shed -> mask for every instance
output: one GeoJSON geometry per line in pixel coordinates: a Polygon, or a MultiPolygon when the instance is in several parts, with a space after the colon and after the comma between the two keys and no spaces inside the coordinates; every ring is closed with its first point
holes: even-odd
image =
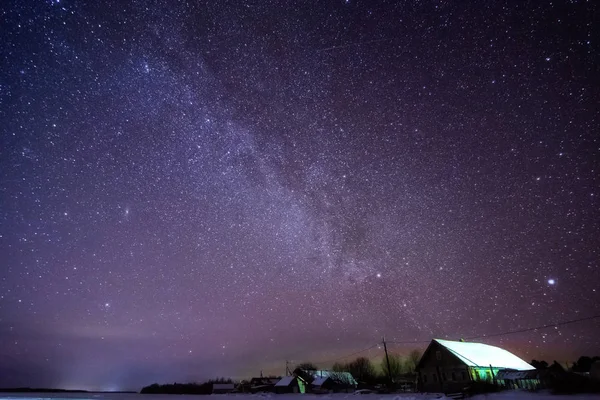
{"type": "Polygon", "coordinates": [[[275,384],[275,393],[281,394],[284,393],[300,393],[298,378],[295,376],[285,376],[275,384]]]}

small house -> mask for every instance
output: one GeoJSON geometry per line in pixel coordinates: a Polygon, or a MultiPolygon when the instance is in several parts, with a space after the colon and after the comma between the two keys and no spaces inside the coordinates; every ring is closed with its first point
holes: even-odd
{"type": "Polygon", "coordinates": [[[288,393],[300,393],[300,389],[299,380],[296,376],[285,376],[275,384],[275,393],[281,394],[288,393]]]}
{"type": "Polygon", "coordinates": [[[259,377],[252,377],[249,383],[251,393],[270,392],[274,392],[275,388],[275,384],[280,381],[281,377],[259,377]]]}
{"type": "Polygon", "coordinates": [[[316,393],[345,392],[354,391],[358,384],[352,375],[347,372],[339,372],[323,370],[297,370],[294,371],[294,375],[298,383],[299,392],[302,393],[311,392],[316,393]]]}
{"type": "MultiPolygon", "coordinates": [[[[501,348],[480,343],[434,339],[427,348],[417,365],[419,387],[420,391],[450,393],[463,391],[477,381],[482,381],[502,385],[506,384],[501,376],[514,378],[518,375],[509,375],[508,372],[518,372],[536,370],[533,366],[508,351],[501,348]],[[504,375],[498,376],[501,370],[504,375]]],[[[540,383],[534,380],[526,383],[533,385],[540,383]]],[[[527,379],[532,378],[528,374],[527,379]]]]}

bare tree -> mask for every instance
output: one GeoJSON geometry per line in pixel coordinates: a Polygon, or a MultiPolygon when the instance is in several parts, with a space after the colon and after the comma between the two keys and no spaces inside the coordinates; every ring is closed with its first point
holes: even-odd
{"type": "Polygon", "coordinates": [[[345,365],[341,363],[335,362],[332,367],[332,371],[337,372],[346,372],[346,365],[345,365]]]}
{"type": "Polygon", "coordinates": [[[356,380],[360,382],[370,383],[374,383],[376,379],[376,372],[371,362],[368,358],[360,357],[355,360],[351,362],[346,365],[347,371],[351,373],[356,380]]]}
{"type": "Polygon", "coordinates": [[[407,365],[407,372],[409,372],[414,373],[422,355],[421,351],[414,349],[409,353],[407,365]]]}
{"type": "Polygon", "coordinates": [[[386,378],[387,377],[391,377],[392,381],[397,380],[404,371],[404,365],[402,357],[396,354],[388,354],[389,362],[389,371],[386,359],[384,358],[381,363],[381,368],[386,378]]]}
{"type": "Polygon", "coordinates": [[[316,365],[310,362],[304,362],[297,365],[294,371],[294,373],[305,381],[306,383],[311,384],[315,378],[315,372],[319,369],[316,365]]]}

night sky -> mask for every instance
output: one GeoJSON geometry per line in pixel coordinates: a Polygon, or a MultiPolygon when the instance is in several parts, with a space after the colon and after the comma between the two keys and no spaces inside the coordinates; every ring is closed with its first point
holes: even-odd
{"type": "MultiPolygon", "coordinates": [[[[419,341],[413,345],[390,344],[392,351],[404,354],[415,348],[423,349],[432,337],[456,339],[538,326],[600,314],[600,33],[599,3],[592,1],[375,1],[359,0],[277,1],[273,0],[149,1],[6,0],[0,7],[0,385],[101,389],[136,389],[154,382],[199,380],[217,376],[247,377],[264,372],[284,373],[285,361],[314,361],[327,368],[331,360],[376,344],[384,335],[388,341],[419,341]]],[[[591,320],[560,327],[482,340],[515,351],[521,358],[571,361],[600,349],[600,320],[591,320]]],[[[375,348],[361,355],[381,358],[382,350],[375,348]]]]}

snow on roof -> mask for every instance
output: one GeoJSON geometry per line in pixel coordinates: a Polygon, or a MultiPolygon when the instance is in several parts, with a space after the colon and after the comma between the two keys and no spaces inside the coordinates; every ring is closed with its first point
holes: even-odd
{"type": "Polygon", "coordinates": [[[535,368],[515,355],[501,348],[480,343],[460,342],[437,339],[433,339],[438,343],[443,346],[455,355],[462,361],[469,366],[474,367],[493,367],[511,369],[521,371],[536,369],[535,368]]]}
{"type": "Polygon", "coordinates": [[[282,386],[285,387],[289,386],[290,384],[295,378],[294,376],[285,376],[275,384],[275,386],[280,387],[282,386]]]}
{"type": "Polygon", "coordinates": [[[327,377],[318,377],[314,379],[311,384],[315,386],[320,386],[329,378],[327,377]]]}
{"type": "Polygon", "coordinates": [[[314,379],[312,383],[314,385],[318,385],[314,382],[323,377],[323,383],[325,379],[331,377],[334,381],[339,380],[345,383],[356,385],[358,384],[352,375],[348,372],[339,372],[324,370],[302,370],[306,373],[311,375],[314,379]]]}
{"type": "MultiPolygon", "coordinates": [[[[320,378],[324,378],[324,380],[330,376],[334,381],[339,379],[346,383],[357,385],[357,383],[353,376],[348,372],[339,372],[323,370],[314,371],[313,377],[316,379],[320,378]]],[[[315,384],[314,382],[313,380],[313,384],[315,384]]]]}

